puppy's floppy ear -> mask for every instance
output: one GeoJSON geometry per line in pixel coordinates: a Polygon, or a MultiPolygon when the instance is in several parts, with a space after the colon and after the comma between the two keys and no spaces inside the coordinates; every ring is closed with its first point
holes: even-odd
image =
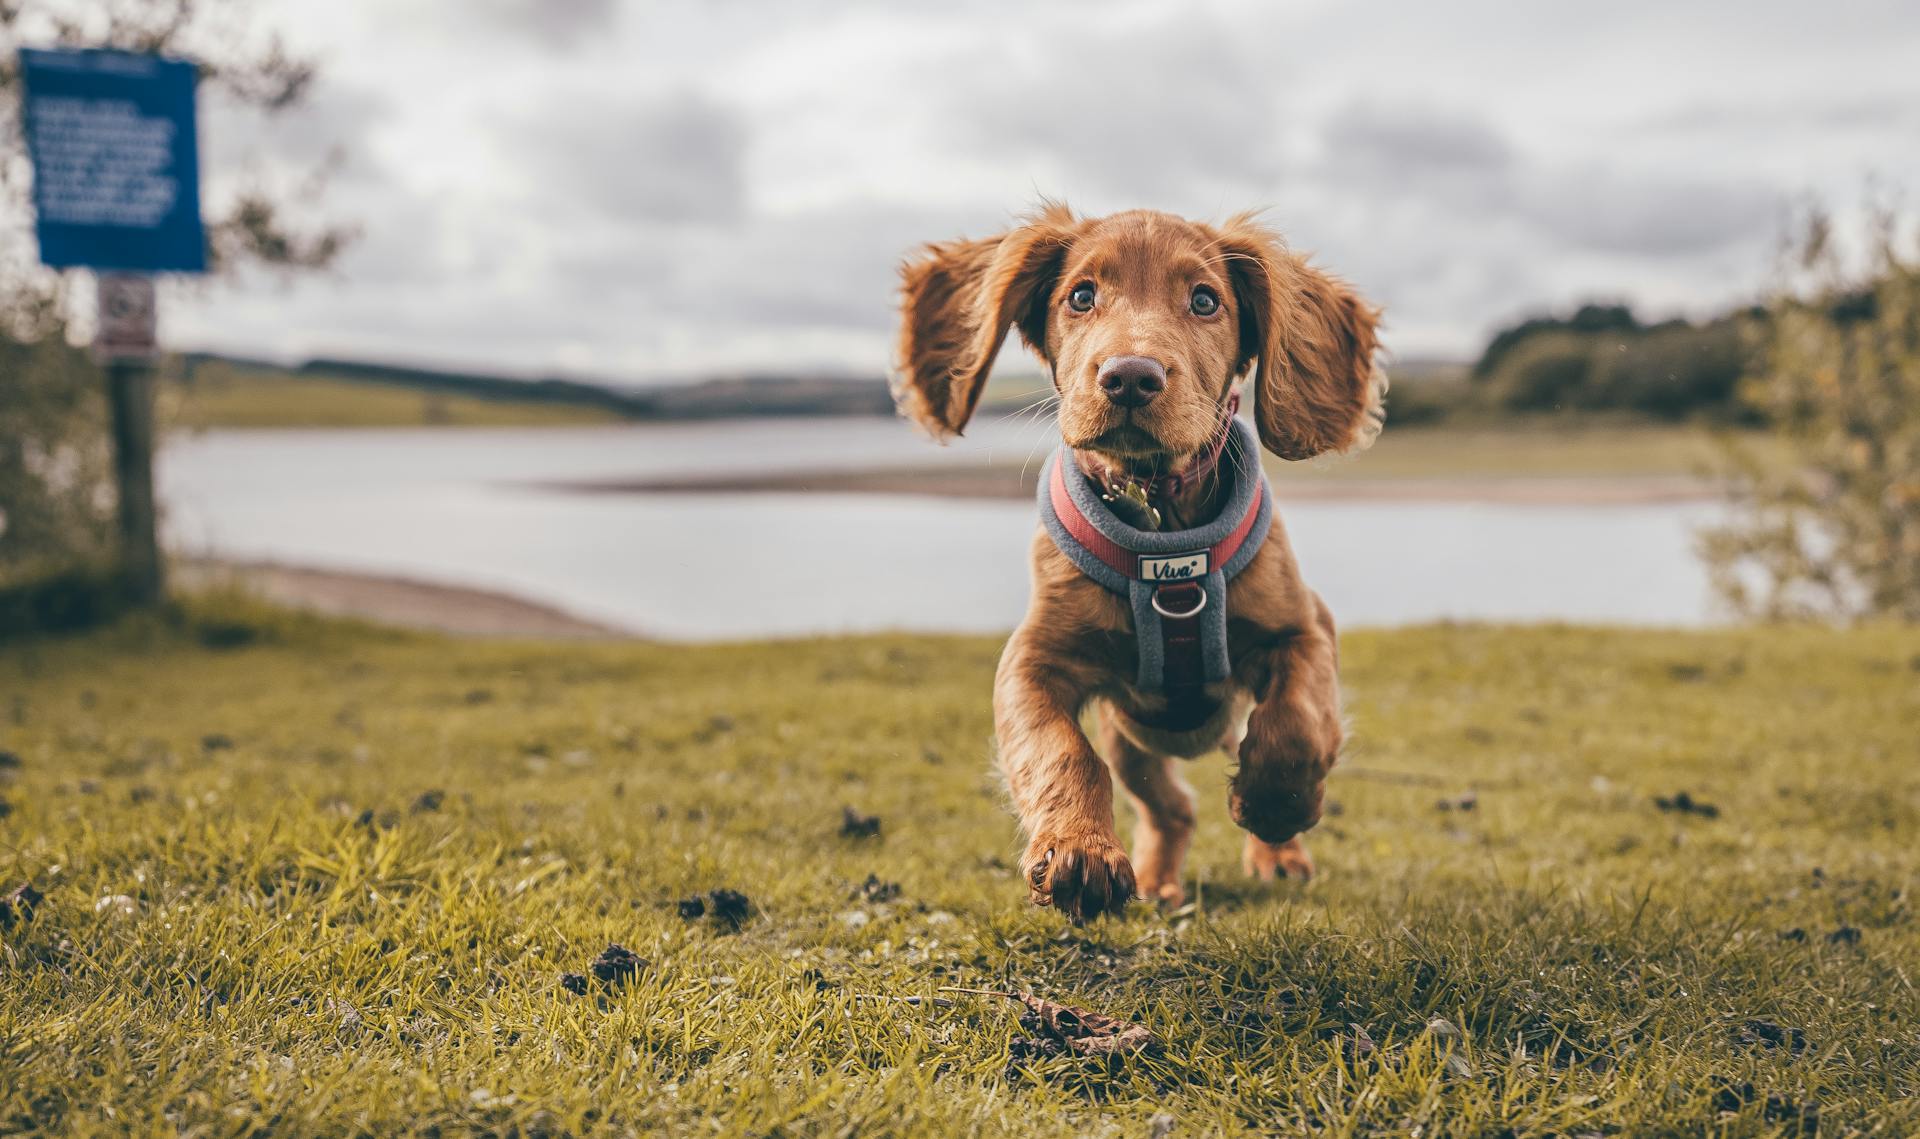
{"type": "Polygon", "coordinates": [[[1241,214],[1218,232],[1218,242],[1240,303],[1240,345],[1236,376],[1255,363],[1256,423],[1265,447],[1287,460],[1302,459],[1325,452],[1358,449],[1372,442],[1382,426],[1385,376],[1376,363],[1378,313],[1343,282],[1309,265],[1305,258],[1288,250],[1278,235],[1241,214]]]}
{"type": "Polygon", "coordinates": [[[995,238],[932,244],[902,266],[901,324],[892,386],[899,409],[941,440],[961,433],[972,414],[1009,327],[1018,326],[1023,340],[1038,354],[1049,360],[1046,341],[1050,299],[1062,262],[1079,224],[1064,206],[1049,205],[1022,226],[995,238]]]}

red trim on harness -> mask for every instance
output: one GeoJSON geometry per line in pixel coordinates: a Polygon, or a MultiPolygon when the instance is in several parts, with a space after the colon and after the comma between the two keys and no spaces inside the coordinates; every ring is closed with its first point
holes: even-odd
{"type": "Polygon", "coordinates": [[[1099,531],[1077,506],[1067,488],[1063,467],[1066,460],[1064,455],[1052,464],[1050,496],[1054,512],[1077,543],[1116,572],[1131,579],[1138,576],[1135,556],[1099,531]]]}
{"type": "MultiPolygon", "coordinates": [[[[1139,572],[1139,555],[1126,549],[1099,531],[1078,507],[1068,490],[1065,480],[1064,458],[1053,463],[1049,495],[1054,512],[1076,542],[1117,573],[1132,580],[1146,580],[1139,572]]],[[[1223,569],[1241,548],[1255,524],[1265,490],[1264,483],[1256,484],[1255,492],[1248,509],[1233,531],[1207,550],[1209,569],[1223,569]]]]}

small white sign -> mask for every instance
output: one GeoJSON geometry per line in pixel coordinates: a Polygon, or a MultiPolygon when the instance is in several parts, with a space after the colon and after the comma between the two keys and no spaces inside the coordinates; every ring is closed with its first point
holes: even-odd
{"type": "Polygon", "coordinates": [[[144,275],[123,273],[100,273],[97,278],[97,329],[94,346],[96,356],[103,361],[152,359],[157,354],[157,301],[153,278],[144,275]]]}
{"type": "Polygon", "coordinates": [[[1143,580],[1159,582],[1190,580],[1205,576],[1209,571],[1209,552],[1204,551],[1160,556],[1140,556],[1139,561],[1139,575],[1143,580]]]}

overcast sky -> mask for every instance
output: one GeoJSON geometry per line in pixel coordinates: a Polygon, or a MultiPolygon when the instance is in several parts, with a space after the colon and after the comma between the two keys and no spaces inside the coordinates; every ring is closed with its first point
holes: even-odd
{"type": "Polygon", "coordinates": [[[919,241],[996,232],[1043,194],[1093,214],[1145,205],[1211,219],[1260,205],[1289,238],[1387,308],[1389,347],[1402,356],[1471,355],[1489,331],[1516,316],[1589,298],[1625,298],[1651,314],[1710,312],[1758,291],[1789,207],[1811,194],[1857,202],[1870,176],[1920,195],[1920,3],[1888,2],[1338,3],[815,3],[792,0],[270,0],[261,14],[324,68],[310,106],[264,125],[206,107],[206,171],[215,192],[249,154],[256,171],[347,152],[326,199],[332,213],[361,227],[360,242],[327,279],[216,285],[170,305],[167,334],[173,344],[292,358],[325,354],[641,381],[732,371],[829,369],[878,374],[887,362],[895,265],[919,241]]]}

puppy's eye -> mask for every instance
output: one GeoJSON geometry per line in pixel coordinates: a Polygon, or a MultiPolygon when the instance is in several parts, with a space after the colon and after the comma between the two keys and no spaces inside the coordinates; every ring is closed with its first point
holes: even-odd
{"type": "Polygon", "coordinates": [[[1090,283],[1080,283],[1070,293],[1068,299],[1069,306],[1075,311],[1084,312],[1088,311],[1093,307],[1096,297],[1094,286],[1090,283]]]}
{"type": "Polygon", "coordinates": [[[1195,315],[1205,317],[1213,315],[1220,309],[1220,301],[1216,292],[1209,287],[1203,285],[1193,288],[1190,300],[1190,311],[1195,315]]]}

